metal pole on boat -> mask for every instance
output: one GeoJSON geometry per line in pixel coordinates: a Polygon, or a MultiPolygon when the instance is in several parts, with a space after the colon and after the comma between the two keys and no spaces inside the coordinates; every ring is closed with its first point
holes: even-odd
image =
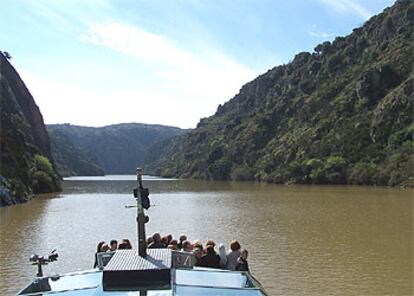
{"type": "Polygon", "coordinates": [[[136,199],[137,201],[137,217],[138,239],[139,255],[142,257],[146,257],[147,255],[146,237],[145,228],[146,218],[144,212],[144,210],[142,204],[142,196],[141,196],[143,188],[142,183],[142,175],[143,171],[141,168],[137,168],[136,173],[137,171],[137,180],[138,182],[137,193],[139,192],[136,199]]]}

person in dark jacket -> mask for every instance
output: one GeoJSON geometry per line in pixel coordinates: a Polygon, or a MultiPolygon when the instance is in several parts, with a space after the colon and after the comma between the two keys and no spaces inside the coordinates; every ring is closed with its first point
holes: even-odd
{"type": "Polygon", "coordinates": [[[205,254],[201,257],[200,264],[199,266],[206,267],[216,268],[220,268],[220,256],[215,252],[214,247],[215,246],[209,245],[206,248],[206,254],[205,254]]]}
{"type": "Polygon", "coordinates": [[[127,239],[123,239],[121,243],[118,245],[118,249],[120,250],[125,249],[123,250],[128,249],[132,249],[132,246],[129,240],[127,239]]]}
{"type": "Polygon", "coordinates": [[[177,246],[180,251],[183,247],[183,242],[187,240],[187,236],[185,234],[181,234],[183,235],[180,235],[178,244],[177,245],[177,246]]]}
{"type": "Polygon", "coordinates": [[[249,271],[248,262],[247,263],[248,252],[246,249],[242,249],[240,253],[240,257],[237,260],[236,271],[249,271]]]}
{"type": "Polygon", "coordinates": [[[148,249],[162,248],[166,248],[167,246],[162,242],[161,237],[159,233],[154,233],[152,237],[153,238],[153,242],[148,245],[148,249]]]}

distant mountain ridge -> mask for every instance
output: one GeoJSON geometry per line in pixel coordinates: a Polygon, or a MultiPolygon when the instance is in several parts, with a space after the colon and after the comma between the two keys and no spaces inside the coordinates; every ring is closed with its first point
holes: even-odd
{"type": "Polygon", "coordinates": [[[196,129],[171,141],[169,145],[159,146],[156,152],[162,154],[157,162],[151,161],[146,165],[155,175],[227,180],[254,180],[281,183],[351,184],[402,185],[413,183],[413,135],[414,131],[413,116],[413,55],[414,1],[398,0],[393,6],[369,20],[360,28],[356,28],[350,35],[317,45],[313,53],[304,52],[297,54],[291,63],[276,67],[243,86],[239,93],[229,101],[219,107],[212,117],[201,119],[196,129]]]}
{"type": "Polygon", "coordinates": [[[1,122],[0,129],[1,137],[0,186],[0,206],[9,205],[26,201],[32,198],[35,193],[40,193],[51,192],[60,190],[60,179],[55,170],[51,156],[49,137],[45,127],[41,113],[32,96],[17,72],[4,55],[0,51],[0,99],[1,105],[0,112],[1,122]]]}
{"type": "Polygon", "coordinates": [[[175,127],[137,123],[124,123],[99,127],[91,127],[79,126],[68,124],[60,124],[48,125],[47,128],[52,140],[52,152],[59,171],[63,176],[78,175],[126,174],[131,174],[135,173],[136,167],[142,165],[150,147],[156,142],[165,140],[184,133],[187,131],[175,127]]]}

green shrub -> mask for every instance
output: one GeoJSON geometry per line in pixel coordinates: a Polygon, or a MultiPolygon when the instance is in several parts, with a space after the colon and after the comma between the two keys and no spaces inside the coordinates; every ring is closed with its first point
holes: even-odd
{"type": "Polygon", "coordinates": [[[231,179],[234,180],[241,180],[243,181],[248,180],[252,180],[254,176],[253,171],[254,170],[244,167],[235,167],[237,168],[233,168],[231,172],[231,179]]]}
{"type": "Polygon", "coordinates": [[[372,185],[377,184],[377,179],[378,171],[376,165],[371,163],[358,163],[353,166],[353,167],[349,169],[348,176],[348,181],[350,184],[361,185],[372,185]]]}
{"type": "Polygon", "coordinates": [[[51,176],[45,172],[43,171],[38,171],[33,174],[32,188],[34,193],[46,193],[55,191],[55,188],[53,180],[51,176]]]}
{"type": "Polygon", "coordinates": [[[38,154],[34,156],[35,168],[39,171],[45,172],[46,173],[50,175],[54,175],[54,171],[52,165],[49,160],[49,159],[44,156],[38,154]]]}
{"type": "Polygon", "coordinates": [[[345,168],[346,166],[346,161],[340,156],[330,156],[326,161],[326,168],[328,169],[341,170],[345,168]]]}
{"type": "Polygon", "coordinates": [[[313,184],[321,184],[326,182],[326,178],[324,169],[322,168],[317,168],[312,171],[309,176],[312,181],[313,184]]]}
{"type": "Polygon", "coordinates": [[[321,167],[323,167],[323,163],[320,159],[314,158],[311,159],[306,162],[306,166],[310,168],[311,169],[317,169],[321,167]]]}
{"type": "Polygon", "coordinates": [[[346,182],[346,174],[347,162],[340,156],[331,156],[326,160],[325,169],[325,175],[326,179],[329,183],[340,184],[345,184],[346,182]]]}

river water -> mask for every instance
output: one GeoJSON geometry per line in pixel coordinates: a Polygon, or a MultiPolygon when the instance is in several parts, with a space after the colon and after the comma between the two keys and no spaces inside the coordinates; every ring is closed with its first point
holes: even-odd
{"type": "MultiPolygon", "coordinates": [[[[326,186],[284,186],[246,182],[213,182],[190,180],[170,180],[147,177],[143,181],[150,190],[150,197],[153,205],[148,212],[151,221],[147,224],[147,235],[157,232],[164,234],[170,233],[177,237],[184,232],[192,240],[199,239],[203,241],[210,239],[227,245],[232,239],[238,239],[243,246],[249,250],[249,261],[251,272],[261,281],[269,295],[413,295],[413,190],[393,189],[374,187],[326,186]]],[[[32,253],[46,254],[56,247],[60,260],[45,267],[45,272],[61,273],[92,268],[96,243],[102,240],[129,238],[136,247],[136,209],[124,207],[135,204],[131,192],[136,185],[135,176],[73,177],[63,183],[63,192],[59,194],[40,195],[29,203],[0,209],[0,295],[13,295],[36,275],[36,267],[30,265],[28,259],[32,253]]]]}

